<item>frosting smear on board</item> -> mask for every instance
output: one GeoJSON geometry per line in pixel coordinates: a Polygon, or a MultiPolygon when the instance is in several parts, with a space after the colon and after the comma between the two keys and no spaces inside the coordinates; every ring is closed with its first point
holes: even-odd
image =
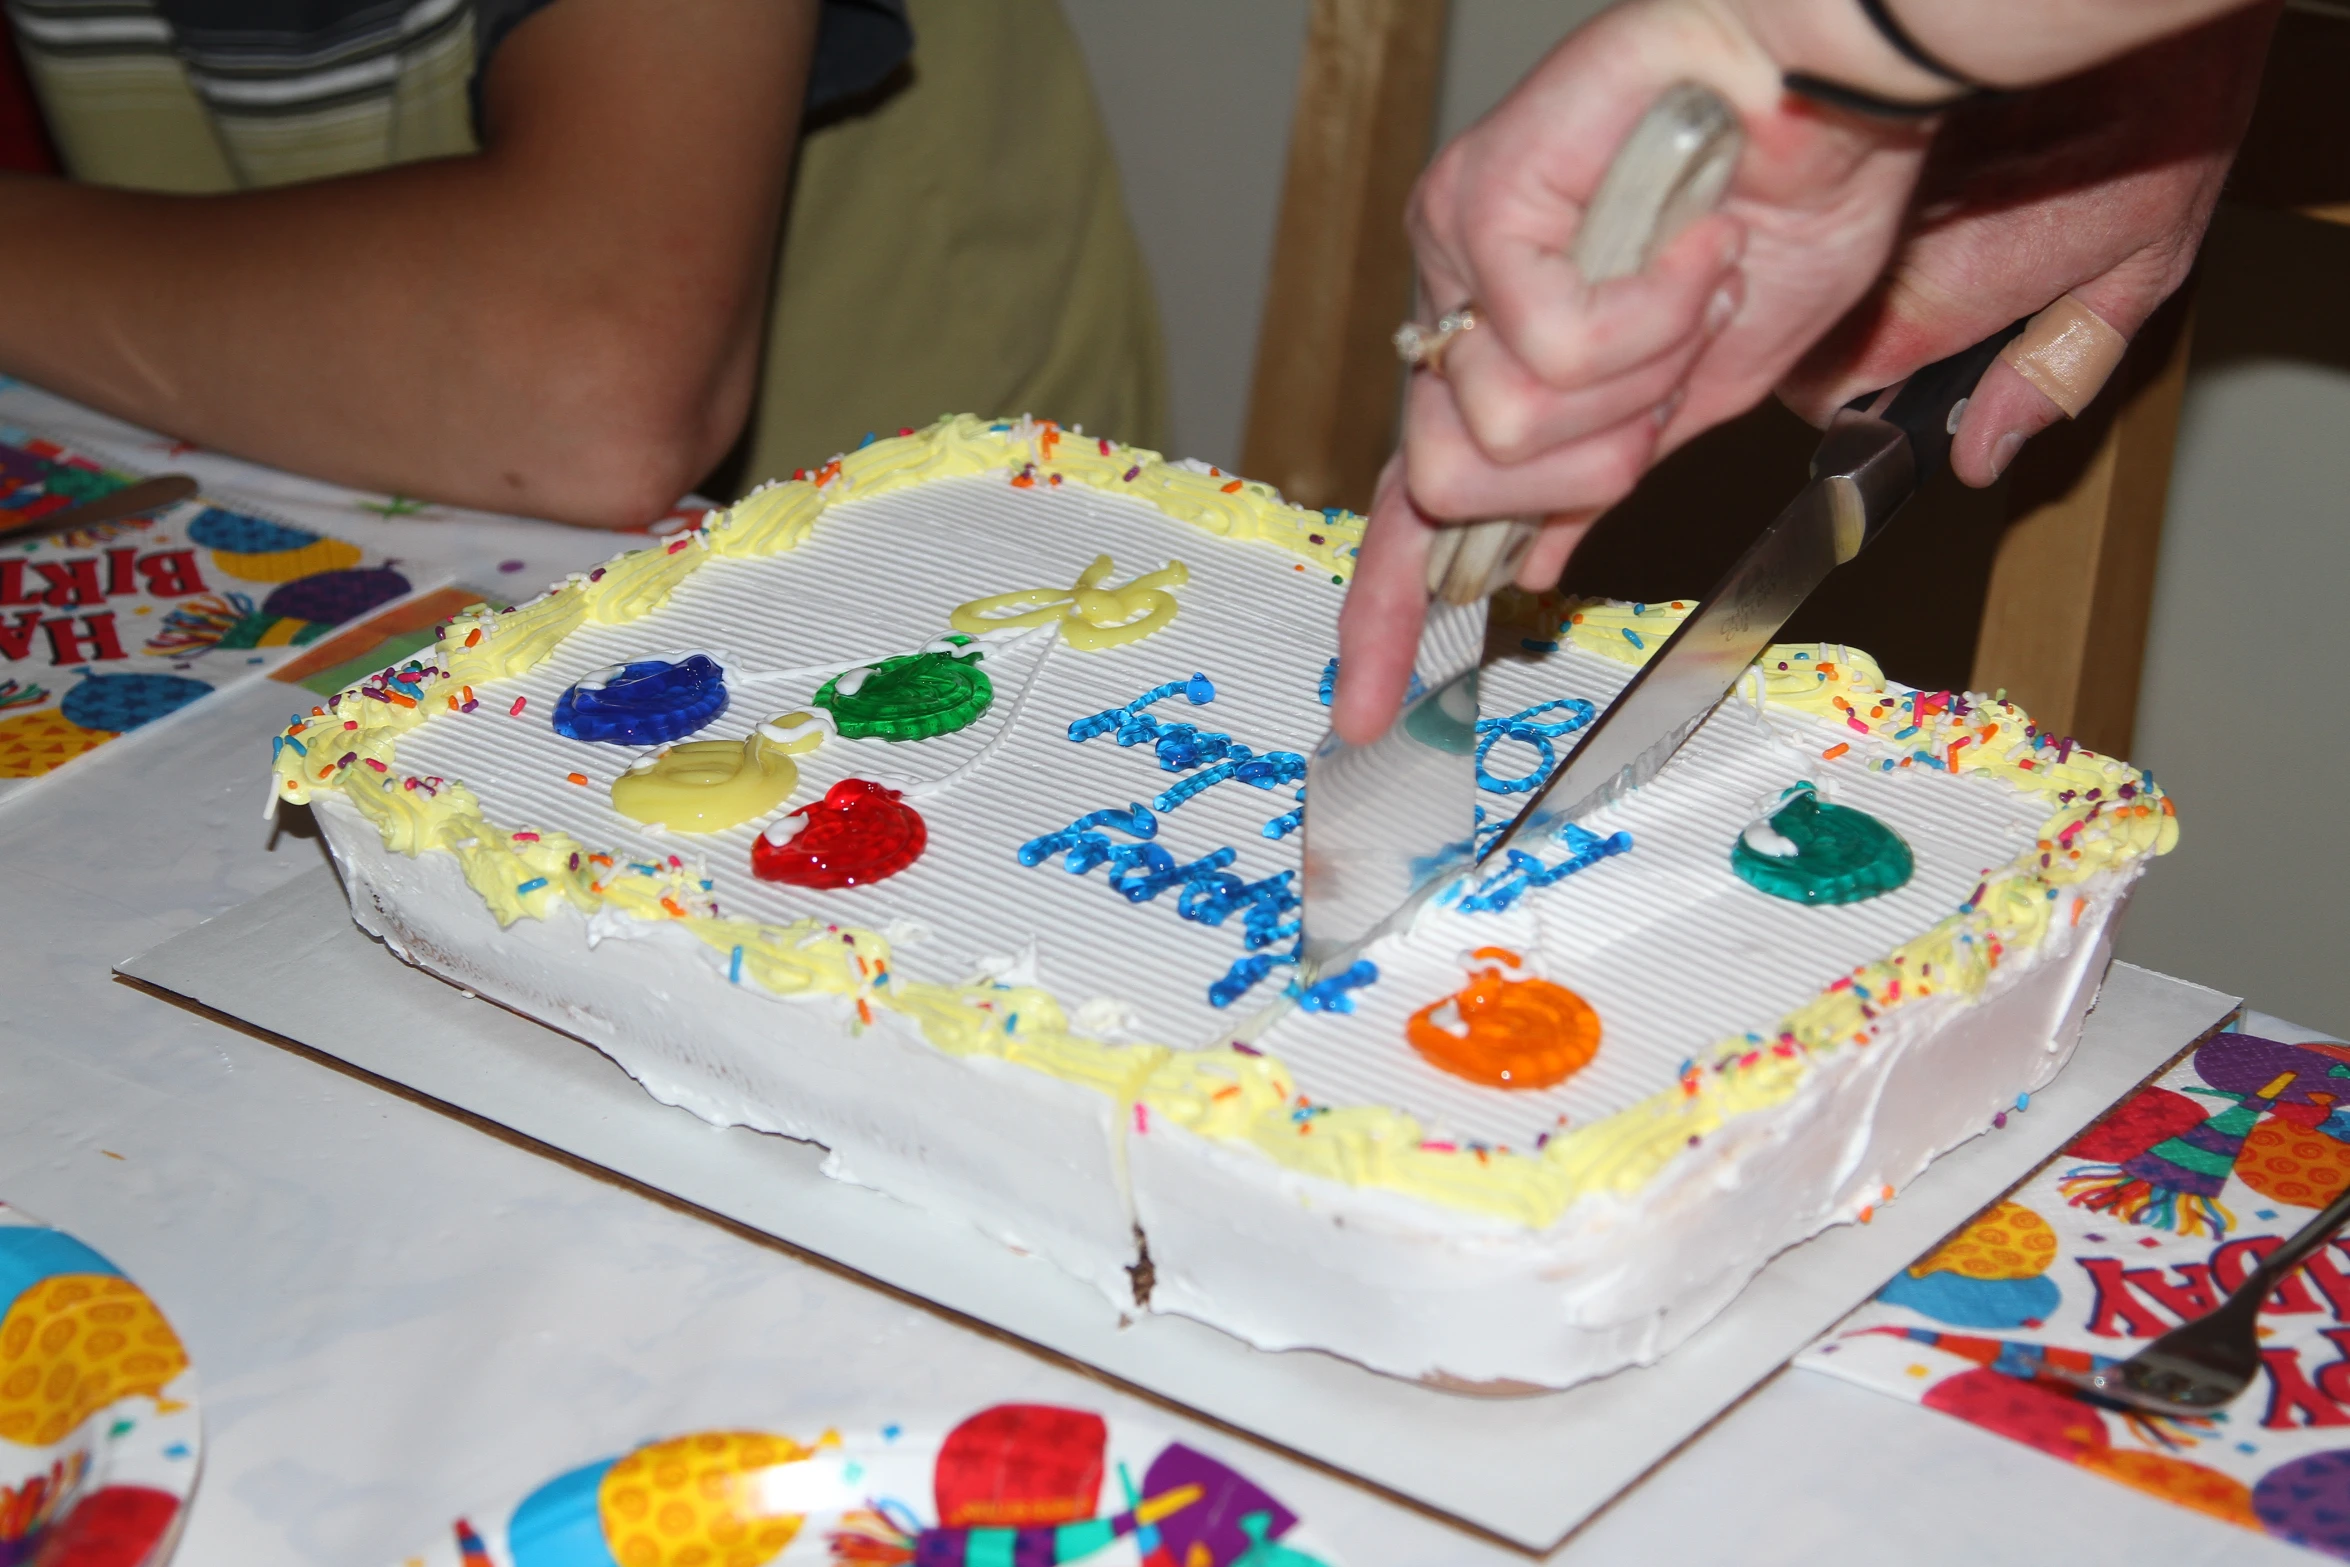
{"type": "MultiPolygon", "coordinates": [[[[2095,938],[2136,869],[2176,837],[2170,804],[2143,774],[2038,730],[2012,703],[1896,687],[1854,649],[1773,647],[1658,781],[1580,823],[1514,845],[1248,1045],[1230,1027],[1292,982],[1298,943],[1297,834],[1307,751],[1326,726],[1332,628],[1361,520],[1286,506],[1267,487],[1040,424],[955,419],[862,449],[514,609],[454,621],[433,651],[295,717],[276,742],[276,797],[332,800],[328,835],[348,857],[347,818],[390,856],[447,855],[496,925],[583,920],[591,935],[639,934],[728,991],[825,1004],[782,1029],[898,1028],[948,1059],[990,1058],[1094,1095],[1114,1166],[1156,1135],[1225,1160],[1412,1208],[1411,1225],[1566,1235],[1589,1214],[1706,1167],[1711,1139],[1818,1105],[1876,1043],[1923,1039],[2095,938]],[[581,729],[582,701],[632,726],[629,739],[581,729]]],[[[1688,605],[1525,604],[1514,647],[1488,666],[1476,745],[1482,832],[1495,831],[1687,611],[1688,605]]],[[[953,1121],[950,1102],[903,1111],[953,1121]]]]}

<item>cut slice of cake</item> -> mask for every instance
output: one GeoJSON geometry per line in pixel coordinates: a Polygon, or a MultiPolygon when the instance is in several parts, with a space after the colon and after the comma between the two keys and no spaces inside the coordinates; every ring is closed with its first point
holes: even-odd
{"type": "MultiPolygon", "coordinates": [[[[2007,702],[1899,688],[1847,647],[1774,647],[1652,785],[1461,880],[1419,920],[1246,1045],[1233,1034],[1294,975],[1302,757],[1326,727],[1334,627],[1361,519],[1288,507],[1270,488],[1046,425],[960,418],[868,446],[515,608],[453,621],[433,652],[346,690],[277,736],[275,798],[312,803],[362,924],[409,960],[601,1047],[659,1098],[707,1118],[822,1142],[829,1171],[968,1222],[1094,1283],[1118,1306],[1185,1313],[1269,1348],[1317,1346],[1406,1377],[1558,1386],[1662,1354],[1722,1307],[1775,1251],[1869,1209],[2061,1068],[2097,986],[2129,884],[2176,836],[2170,804],[2143,774],[2037,730],[2007,702]]],[[[1531,602],[1485,674],[1478,777],[1493,831],[1689,607],[1531,602]]]]}

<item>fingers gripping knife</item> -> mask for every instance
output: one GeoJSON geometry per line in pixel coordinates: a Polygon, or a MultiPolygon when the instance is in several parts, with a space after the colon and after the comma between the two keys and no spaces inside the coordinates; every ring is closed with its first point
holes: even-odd
{"type": "Polygon", "coordinates": [[[1427,689],[1382,740],[1361,748],[1326,739],[1309,765],[1305,835],[1303,982],[1344,971],[1374,939],[1403,927],[1452,872],[1501,854],[1518,836],[1580,819],[1657,774],[1830,572],[1856,555],[1946,462],[1963,404],[1984,371],[2026,324],[2021,321],[1837,412],[1812,460],[1810,481],[1627,684],[1503,830],[1475,844],[1475,661],[1481,649],[1485,604],[1475,592],[1459,603],[1439,584],[1415,670],[1427,689]]]}
{"type": "MultiPolygon", "coordinates": [[[[1743,134],[1733,113],[1712,89],[1686,82],[1667,90],[1641,119],[1615,155],[1580,223],[1569,255],[1588,286],[1636,274],[1691,223],[1718,204],[1743,150],[1743,134]]],[[[1432,597],[1454,605],[1484,600],[1511,580],[1519,561],[1540,528],[1534,519],[1499,519],[1440,530],[1431,542],[1427,580],[1432,597]]]]}
{"type": "MultiPolygon", "coordinates": [[[[1310,761],[1304,834],[1304,980],[1341,967],[1413,893],[1474,853],[1476,670],[1485,641],[1486,598],[1509,580],[1538,527],[1533,521],[1505,519],[1440,530],[1432,541],[1428,580],[1432,601],[1415,662],[1413,696],[1387,737],[1361,748],[1327,737],[1310,761]]],[[[1589,284],[1636,273],[1664,245],[1720,200],[1744,143],[1735,116],[1712,90],[1686,82],[1667,91],[1627,137],[1604,176],[1575,236],[1572,258],[1589,284]]]]}

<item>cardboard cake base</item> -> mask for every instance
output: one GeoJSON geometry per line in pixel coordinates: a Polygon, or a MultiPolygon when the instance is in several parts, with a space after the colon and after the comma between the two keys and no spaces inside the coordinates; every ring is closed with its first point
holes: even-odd
{"type": "Polygon", "coordinates": [[[766,1234],[1528,1549],[1550,1548],[1982,1207],[2022,1180],[2107,1106],[2237,1013],[2236,999],[2125,964],[2114,964],[2072,1064],[2004,1127],[1948,1153],[1866,1225],[1840,1227],[1778,1256],[1721,1316],[1663,1361],[1556,1393],[1484,1398],[1396,1380],[1318,1352],[1265,1353],[1183,1317],[1122,1318],[1092,1287],[951,1221],[821,1174],[822,1148],[736,1128],[716,1128],[654,1101],[597,1050],[406,966],[354,926],[335,876],[326,868],[228,912],[119,966],[121,974],[766,1234]]]}

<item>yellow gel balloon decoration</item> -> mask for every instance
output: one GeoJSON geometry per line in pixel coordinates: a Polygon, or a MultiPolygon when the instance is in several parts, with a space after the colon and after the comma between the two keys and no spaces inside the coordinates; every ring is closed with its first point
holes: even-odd
{"type": "Polygon", "coordinates": [[[1133,642],[1156,632],[1172,620],[1180,608],[1171,590],[1188,582],[1188,569],[1180,560],[1115,587],[1100,586],[1114,567],[1110,555],[1098,555],[1069,589],[1037,588],[979,598],[956,607],[949,618],[952,628],[971,636],[990,631],[1058,624],[1063,640],[1073,649],[1092,652],[1133,642]]]}
{"type": "Polygon", "coordinates": [[[814,749],[825,738],[822,729],[807,726],[804,733],[787,732],[813,724],[810,714],[797,712],[770,721],[741,740],[694,741],[675,745],[616,779],[611,787],[613,806],[624,816],[679,832],[712,833],[768,813],[788,799],[798,781],[798,769],[791,756],[814,749]]]}

